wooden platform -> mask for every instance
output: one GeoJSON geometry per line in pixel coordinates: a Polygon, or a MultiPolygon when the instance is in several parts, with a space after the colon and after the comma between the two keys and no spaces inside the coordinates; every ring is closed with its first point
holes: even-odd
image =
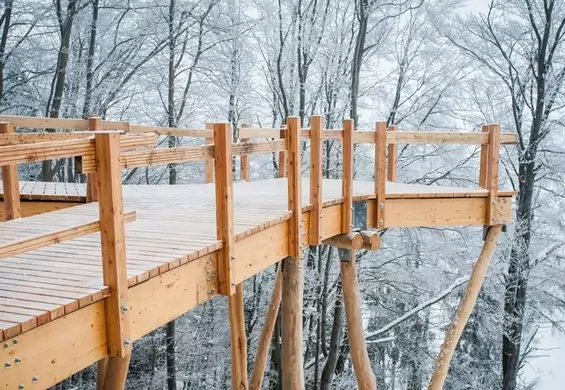
{"type": "MultiPolygon", "coordinates": [[[[103,299],[109,292],[102,282],[102,268],[99,232],[0,260],[0,339],[8,339],[71,313],[103,299]]],[[[131,288],[183,265],[216,252],[223,244],[216,239],[216,226],[214,184],[195,184],[172,186],[124,186],[124,209],[137,211],[137,220],[126,224],[127,263],[128,283],[131,288]]],[[[236,279],[241,281],[285,257],[287,236],[283,222],[290,218],[286,196],[287,178],[263,181],[234,183],[235,236],[239,247],[256,246],[253,258],[237,258],[236,279]]],[[[386,217],[387,227],[395,226],[396,222],[402,220],[402,226],[475,225],[484,224],[485,206],[488,190],[387,183],[386,191],[387,197],[386,217]]],[[[0,245],[4,247],[29,237],[64,229],[66,224],[77,225],[98,220],[98,203],[90,203],[0,224],[0,245]]],[[[21,184],[21,198],[30,201],[61,203],[60,208],[84,200],[85,186],[80,184],[25,182],[21,184]]],[[[323,180],[324,218],[322,237],[327,238],[339,233],[341,207],[332,207],[341,204],[341,180],[323,180]]],[[[354,201],[374,199],[373,183],[355,181],[354,186],[354,201]]],[[[502,190],[498,195],[507,202],[504,214],[509,217],[512,192],[502,190]]],[[[308,219],[308,194],[303,192],[303,219],[308,219]]],[[[308,186],[308,178],[303,178],[304,186],[308,186]]],[[[367,224],[372,225],[370,211],[367,224]]],[[[136,336],[145,334],[141,329],[136,336]]]]}

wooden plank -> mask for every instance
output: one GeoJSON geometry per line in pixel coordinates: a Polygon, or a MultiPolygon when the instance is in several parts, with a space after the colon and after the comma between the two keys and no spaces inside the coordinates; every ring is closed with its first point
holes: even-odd
{"type": "Polygon", "coordinates": [[[0,146],[1,146],[36,143],[39,142],[59,141],[66,140],[91,138],[95,135],[87,131],[84,132],[80,131],[77,132],[60,132],[54,133],[50,132],[32,133],[20,133],[4,134],[0,135],[0,146]]]}
{"type": "Polygon", "coordinates": [[[387,135],[386,126],[386,122],[377,122],[375,129],[375,168],[374,181],[377,206],[375,210],[375,216],[376,226],[379,230],[385,227],[385,203],[386,195],[385,191],[386,181],[386,139],[387,135]]]}
{"type": "Polygon", "coordinates": [[[234,232],[233,189],[232,164],[232,152],[231,154],[232,140],[231,125],[228,123],[215,123],[214,128],[215,162],[215,183],[216,217],[217,239],[223,242],[223,247],[220,253],[218,275],[218,283],[219,293],[223,295],[230,295],[235,293],[235,282],[233,284],[232,265],[235,241],[234,232]]]}
{"type": "MultiPolygon", "coordinates": [[[[488,144],[482,144],[480,148],[480,154],[479,177],[479,186],[482,188],[487,188],[488,176],[488,156],[489,148],[488,144]]],[[[489,126],[484,124],[481,128],[483,133],[489,133],[489,126]]]]}
{"type": "Polygon", "coordinates": [[[31,330],[17,336],[17,343],[9,342],[7,348],[0,348],[0,361],[12,363],[10,369],[3,372],[1,382],[2,388],[17,389],[20,385],[24,388],[49,388],[104,357],[106,353],[106,347],[103,303],[99,302],[31,330]],[[21,364],[14,364],[15,356],[21,360],[21,364]]]}
{"type": "Polygon", "coordinates": [[[319,115],[311,116],[310,123],[311,127],[310,156],[310,201],[312,208],[310,216],[309,237],[309,245],[321,245],[321,224],[323,193],[322,158],[322,134],[324,125],[323,122],[323,117],[319,115]]]}
{"type": "MultiPolygon", "coordinates": [[[[16,164],[10,165],[2,166],[2,177],[4,200],[4,216],[5,220],[11,220],[21,218],[22,214],[19,191],[20,186],[19,182],[18,165],[16,164]]],[[[0,135],[12,135],[15,133],[14,126],[10,123],[1,122],[0,125],[0,135]]]]}
{"type": "MultiPolygon", "coordinates": [[[[30,251],[36,249],[66,241],[82,236],[100,231],[100,221],[91,222],[39,235],[31,238],[27,238],[10,242],[10,243],[0,246],[0,259],[6,258],[30,251]]],[[[136,211],[125,213],[124,216],[124,222],[130,222],[136,220],[136,211]]]]}
{"type": "MultiPolygon", "coordinates": [[[[397,144],[388,144],[388,153],[387,160],[388,158],[387,171],[387,179],[390,183],[397,180],[397,155],[398,153],[397,148],[397,144]]],[[[391,125],[388,130],[390,132],[394,132],[398,131],[398,127],[394,125],[391,125]]],[[[388,132],[387,137],[388,139],[388,132]]]]}
{"type": "Polygon", "coordinates": [[[361,249],[363,244],[363,238],[360,233],[356,232],[350,232],[348,233],[340,234],[333,237],[327,239],[323,241],[324,245],[328,245],[346,249],[351,249],[355,250],[357,249],[361,249]]]}
{"type": "MultiPolygon", "coordinates": [[[[250,163],[249,156],[244,154],[245,155],[241,155],[240,162],[240,179],[244,181],[249,181],[250,179],[250,163]]],[[[240,137],[240,142],[244,143],[248,143],[252,140],[249,138],[242,138],[241,132],[239,135],[240,137]]],[[[241,129],[245,130],[245,129],[250,127],[250,125],[248,124],[242,124],[241,129]]]]}
{"type": "Polygon", "coordinates": [[[283,260],[282,270],[283,274],[282,319],[282,342],[283,348],[282,352],[283,390],[304,389],[303,334],[303,275],[301,241],[301,227],[300,223],[302,211],[301,204],[301,164],[300,117],[288,117],[287,122],[288,162],[288,199],[289,209],[292,213],[289,231],[289,252],[290,256],[283,260]]]}
{"type": "MultiPolygon", "coordinates": [[[[205,183],[212,183],[214,180],[214,165],[213,156],[212,154],[212,159],[209,159],[205,160],[205,183]]],[[[211,136],[206,137],[206,144],[212,144],[214,143],[213,132],[213,123],[206,123],[205,126],[207,130],[211,133],[211,136]]]]}
{"type": "MultiPolygon", "coordinates": [[[[398,131],[396,132],[387,134],[387,144],[445,144],[468,145],[482,145],[488,143],[488,134],[465,132],[439,132],[417,131],[398,131]]],[[[361,144],[371,144],[375,143],[375,138],[374,131],[368,130],[357,130],[354,135],[354,143],[361,144]]],[[[520,137],[515,133],[503,133],[501,136],[501,144],[509,145],[518,143],[520,137]]]]}
{"type": "MultiPolygon", "coordinates": [[[[46,201],[48,202],[36,201],[21,201],[22,216],[26,217],[39,214],[71,207],[81,204],[82,203],[70,202],[54,202],[46,201]]],[[[0,221],[5,221],[5,215],[2,206],[4,202],[0,202],[0,221]]]]}
{"type": "MultiPolygon", "coordinates": [[[[279,151],[278,162],[278,173],[277,177],[282,178],[287,176],[287,157],[286,159],[287,152],[283,151],[279,151]]],[[[282,139],[286,139],[287,135],[286,134],[286,127],[287,126],[283,125],[280,128],[280,138],[282,139]]]]}
{"type": "Polygon", "coordinates": [[[2,166],[21,163],[41,161],[53,159],[80,156],[94,156],[94,149],[92,140],[84,139],[47,142],[32,144],[24,144],[5,146],[0,146],[0,157],[2,166]]]}
{"type": "Polygon", "coordinates": [[[164,127],[151,126],[135,125],[131,125],[129,130],[133,133],[143,133],[152,132],[161,135],[181,136],[185,137],[202,138],[208,138],[212,136],[212,132],[209,128],[203,129],[174,128],[164,127]]]}
{"type": "Polygon", "coordinates": [[[487,188],[489,192],[487,207],[487,225],[494,225],[500,223],[497,217],[498,195],[499,167],[500,137],[500,126],[497,124],[489,125],[489,129],[488,160],[487,158],[488,175],[487,188]]]}
{"type": "Polygon", "coordinates": [[[109,355],[122,358],[131,353],[130,334],[128,312],[122,308],[127,307],[128,297],[128,282],[126,265],[125,236],[122,193],[121,172],[119,161],[120,150],[119,135],[114,133],[97,134],[95,138],[96,150],[96,159],[99,187],[99,205],[101,246],[104,284],[111,288],[111,296],[105,299],[106,317],[106,326],[109,355]]]}
{"type": "Polygon", "coordinates": [[[55,118],[20,116],[0,115],[0,121],[11,122],[16,127],[40,128],[60,129],[89,130],[89,124],[87,120],[79,119],[55,118]]]}
{"type": "Polygon", "coordinates": [[[354,119],[345,119],[343,123],[342,162],[342,190],[343,206],[341,229],[344,234],[351,232],[352,220],[353,196],[353,178],[354,170],[353,143],[354,119]]]}

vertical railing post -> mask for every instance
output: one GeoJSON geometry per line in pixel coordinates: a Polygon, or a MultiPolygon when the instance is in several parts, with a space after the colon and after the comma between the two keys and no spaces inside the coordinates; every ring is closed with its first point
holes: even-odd
{"type": "Polygon", "coordinates": [[[378,229],[385,228],[385,211],[386,189],[386,122],[377,122],[375,130],[375,176],[374,181],[376,198],[375,207],[375,221],[374,226],[378,229]]]}
{"type": "MultiPolygon", "coordinates": [[[[488,168],[488,164],[489,154],[488,156],[489,148],[489,143],[485,144],[481,144],[480,151],[480,160],[479,183],[479,187],[487,189],[488,173],[489,169],[488,168]]],[[[483,133],[489,133],[489,125],[483,125],[481,129],[483,133]]],[[[490,134],[489,137],[490,139],[490,134]]]]}
{"type": "Polygon", "coordinates": [[[303,338],[303,271],[300,242],[302,209],[301,204],[301,169],[300,136],[301,126],[299,117],[288,117],[287,122],[288,170],[288,206],[292,214],[289,223],[289,256],[283,260],[282,326],[282,354],[283,390],[304,389],[303,338]]]}
{"type": "MultiPolygon", "coordinates": [[[[13,165],[2,166],[3,195],[4,197],[4,220],[11,220],[19,218],[22,216],[20,199],[19,187],[18,164],[11,164],[13,165]]],[[[14,126],[10,123],[1,122],[0,125],[0,134],[11,134],[15,133],[14,126]]]]}
{"type": "MultiPolygon", "coordinates": [[[[86,180],[86,202],[95,202],[99,200],[98,191],[98,181],[97,177],[98,173],[88,173],[86,180]]],[[[92,116],[88,118],[89,124],[89,130],[94,131],[98,131],[102,130],[102,120],[100,117],[92,116]]]]}
{"type": "Polygon", "coordinates": [[[499,175],[499,163],[500,141],[500,126],[497,124],[489,125],[488,163],[487,188],[489,192],[488,196],[487,211],[487,225],[494,225],[498,223],[497,216],[498,189],[499,175]]]}
{"type": "Polygon", "coordinates": [[[312,210],[310,213],[309,240],[309,245],[320,245],[322,240],[321,221],[323,197],[322,162],[322,134],[324,125],[322,116],[318,115],[313,115],[310,120],[311,133],[310,140],[310,202],[312,205],[312,210]]]}
{"type": "MultiPolygon", "coordinates": [[[[286,177],[287,171],[287,163],[286,159],[287,153],[286,151],[280,151],[279,153],[278,164],[278,176],[276,177],[281,178],[286,177]]],[[[286,125],[281,125],[280,130],[280,139],[286,139],[287,127],[286,125]]]]}
{"type": "Polygon", "coordinates": [[[228,312],[230,328],[231,346],[232,388],[236,389],[247,388],[247,343],[245,331],[243,289],[243,283],[235,284],[233,278],[233,263],[235,259],[235,244],[233,198],[232,149],[232,131],[230,123],[213,123],[215,160],[214,159],[215,175],[216,216],[217,237],[223,244],[218,256],[218,289],[220,294],[228,296],[228,312]]]}
{"type": "MultiPolygon", "coordinates": [[[[244,181],[250,181],[250,156],[248,155],[242,155],[240,158],[240,179],[244,181]]],[[[250,139],[246,138],[241,138],[241,142],[245,143],[246,142],[250,142],[250,139]]],[[[241,128],[245,129],[251,126],[248,124],[243,124],[242,123],[241,128]]]]}
{"type": "MultiPolygon", "coordinates": [[[[390,143],[388,146],[388,150],[387,179],[388,181],[393,182],[397,180],[397,143],[390,143]]],[[[394,125],[391,125],[388,130],[390,132],[394,132],[398,131],[398,127],[394,125]]]]}
{"type": "Polygon", "coordinates": [[[343,233],[347,233],[351,232],[352,217],[353,197],[353,133],[355,125],[353,119],[344,119],[343,124],[342,161],[342,193],[343,201],[342,208],[341,231],[343,233]]]}
{"type": "Polygon", "coordinates": [[[97,133],[95,137],[95,147],[98,188],[98,193],[103,280],[104,284],[110,287],[110,296],[105,299],[106,334],[109,357],[105,363],[100,365],[106,372],[99,377],[104,381],[100,386],[105,389],[115,389],[124,387],[131,353],[130,328],[128,296],[128,287],[126,255],[124,217],[121,174],[120,151],[120,135],[116,133],[97,133]]]}
{"type": "MultiPolygon", "coordinates": [[[[210,184],[208,183],[212,183],[214,180],[214,160],[208,160],[205,160],[205,183],[210,184]]],[[[210,137],[206,137],[205,142],[206,144],[210,144],[214,143],[214,138],[212,134],[210,137]]],[[[205,125],[205,129],[209,130],[213,130],[214,123],[206,123],[205,125]]]]}

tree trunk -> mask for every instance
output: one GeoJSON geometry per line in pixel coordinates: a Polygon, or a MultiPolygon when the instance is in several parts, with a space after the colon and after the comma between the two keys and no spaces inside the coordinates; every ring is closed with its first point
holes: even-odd
{"type": "Polygon", "coordinates": [[[93,89],[93,79],[94,75],[93,68],[94,57],[96,46],[97,26],[99,7],[99,0],[92,0],[92,18],[89,45],[88,56],[86,66],[86,81],[85,96],[82,115],[86,120],[91,114],[91,105],[93,89]]]}
{"type": "Polygon", "coordinates": [[[5,53],[6,55],[6,45],[10,27],[11,19],[11,15],[13,7],[13,0],[5,0],[5,8],[3,17],[4,23],[2,30],[2,35],[0,41],[0,105],[3,99],[4,83],[4,70],[6,62],[5,53]]]}
{"type": "Polygon", "coordinates": [[[320,388],[322,390],[330,390],[331,388],[332,381],[337,365],[340,352],[340,347],[342,339],[343,319],[344,309],[341,294],[341,281],[338,281],[334,311],[334,315],[328,356],[322,369],[320,388]]]}
{"type": "Polygon", "coordinates": [[[176,321],[174,320],[167,323],[166,328],[166,352],[167,374],[167,386],[168,390],[177,390],[176,381],[176,366],[175,347],[176,325],[176,321]]]}

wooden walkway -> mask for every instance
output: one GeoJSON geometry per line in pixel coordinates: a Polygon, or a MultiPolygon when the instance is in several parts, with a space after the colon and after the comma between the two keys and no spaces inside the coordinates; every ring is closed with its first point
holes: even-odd
{"type": "MultiPolygon", "coordinates": [[[[103,284],[100,239],[98,232],[53,245],[4,258],[0,262],[0,340],[10,338],[103,299],[110,292],[103,284]]],[[[130,288],[189,262],[219,250],[223,244],[216,239],[216,210],[213,183],[170,186],[124,186],[124,212],[136,211],[137,219],[126,224],[126,246],[128,283],[130,288]]],[[[234,209],[236,242],[290,219],[286,194],[287,178],[254,182],[239,182],[234,185],[234,209]]],[[[98,221],[98,203],[90,203],[0,224],[0,247],[13,247],[25,239],[64,230],[69,227],[98,221]]],[[[451,200],[476,198],[485,201],[488,190],[389,183],[386,188],[387,199],[405,199],[408,213],[414,200],[439,199],[451,200]]],[[[44,201],[73,202],[84,201],[85,186],[80,184],[32,182],[21,182],[21,199],[44,201]]],[[[323,180],[323,196],[324,208],[341,203],[341,180],[323,180]]],[[[374,199],[373,183],[356,181],[354,185],[354,201],[374,199]]],[[[303,193],[303,211],[307,212],[310,207],[307,193],[303,193]]],[[[435,216],[427,213],[433,227],[433,219],[442,216],[438,208],[435,216]]],[[[459,215],[469,219],[465,224],[476,224],[472,216],[459,215]]],[[[327,223],[326,237],[331,236],[332,225],[327,223]]],[[[498,196],[512,196],[513,192],[501,191],[498,196]]],[[[308,186],[308,178],[304,178],[303,186],[308,186]]],[[[398,218],[406,219],[403,212],[398,218]]]]}

